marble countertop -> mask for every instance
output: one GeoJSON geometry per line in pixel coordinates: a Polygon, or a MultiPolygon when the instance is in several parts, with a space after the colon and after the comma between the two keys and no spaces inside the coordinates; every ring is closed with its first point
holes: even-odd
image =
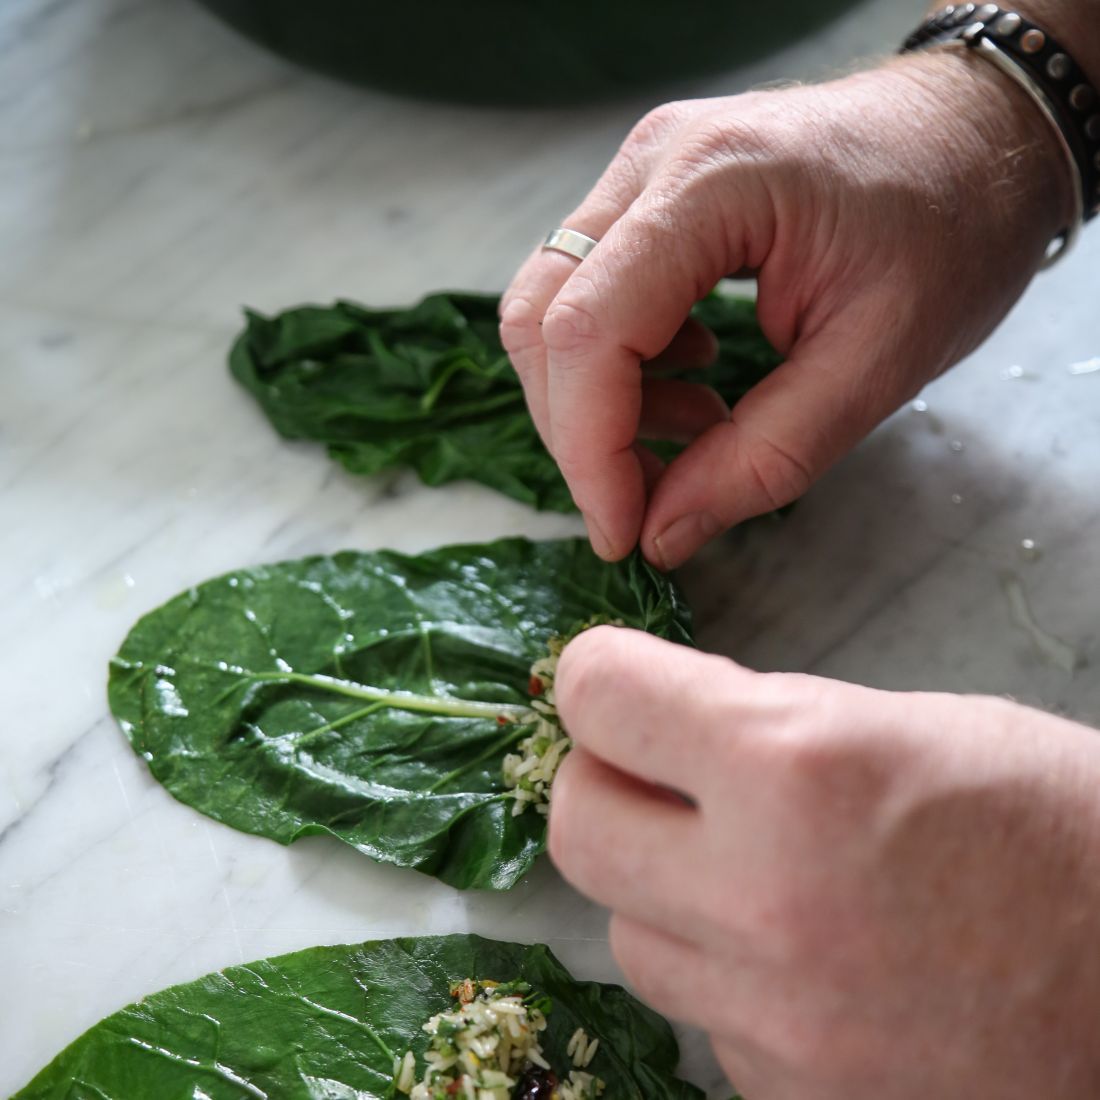
{"type": "MultiPolygon", "coordinates": [[[[507,938],[546,941],[580,975],[614,978],[603,913],[574,895],[545,863],[508,895],[460,894],[425,877],[375,865],[333,841],[307,839],[289,849],[226,829],[176,802],[155,784],[112,722],[104,700],[105,665],[134,619],[184,587],[235,566],[352,546],[408,549],[514,533],[548,537],[578,530],[571,518],[541,515],[470,484],[430,491],[406,475],[360,482],[334,468],[319,449],[280,442],[223,366],[244,302],[265,310],[341,296],[399,304],[437,287],[501,288],[534,240],[582,195],[647,102],[571,111],[518,112],[424,105],[342,87],[263,55],[184,0],[8,0],[0,16],[0,776],[0,1093],[7,1094],[98,1018],[144,994],[230,964],[311,945],[397,934],[472,930],[507,938]]],[[[886,687],[1008,693],[1089,720],[1100,715],[1100,370],[1095,301],[1100,229],[1066,263],[1041,278],[989,344],[887,424],[822,482],[783,524],[758,525],[711,548],[682,574],[699,607],[701,644],[762,668],[800,669],[886,687]]],[[[918,14],[908,0],[871,0],[808,42],[690,92],[714,94],[781,77],[813,77],[896,43],[918,14]]],[[[719,1079],[700,1036],[686,1035],[685,1070],[718,1097],[719,1079]]]]}

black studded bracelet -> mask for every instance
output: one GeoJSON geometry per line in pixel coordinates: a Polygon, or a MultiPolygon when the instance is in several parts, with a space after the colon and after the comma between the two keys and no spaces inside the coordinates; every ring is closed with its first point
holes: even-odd
{"type": "Polygon", "coordinates": [[[900,52],[909,52],[936,45],[954,43],[971,48],[1001,68],[1029,94],[1056,129],[1068,158],[1074,168],[1074,186],[1082,219],[1062,234],[1062,247],[1050,257],[1051,261],[1064,252],[1075,238],[1081,223],[1100,215],[1100,95],[1068,51],[1047,32],[1018,13],[992,4],[948,5],[934,14],[906,40],[900,52]]]}

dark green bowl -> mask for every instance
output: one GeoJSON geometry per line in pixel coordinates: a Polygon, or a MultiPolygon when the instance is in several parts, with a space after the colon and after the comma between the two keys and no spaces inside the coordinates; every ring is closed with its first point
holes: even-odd
{"type": "Polygon", "coordinates": [[[810,32],[854,0],[601,0],[206,0],[199,1],[246,35],[294,61],[344,79],[402,93],[443,100],[518,105],[558,105],[613,98],[732,68],[810,32]]]}

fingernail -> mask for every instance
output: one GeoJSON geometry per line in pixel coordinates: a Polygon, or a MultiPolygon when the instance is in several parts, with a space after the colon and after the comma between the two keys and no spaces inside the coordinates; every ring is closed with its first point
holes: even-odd
{"type": "Polygon", "coordinates": [[[596,520],[589,513],[582,512],[588,533],[589,539],[596,554],[602,558],[609,560],[613,557],[613,548],[611,543],[596,520]]]}
{"type": "Polygon", "coordinates": [[[656,554],[664,570],[676,568],[690,557],[699,547],[713,538],[721,531],[722,526],[716,518],[708,512],[698,512],[684,515],[672,523],[653,539],[656,554]]]}

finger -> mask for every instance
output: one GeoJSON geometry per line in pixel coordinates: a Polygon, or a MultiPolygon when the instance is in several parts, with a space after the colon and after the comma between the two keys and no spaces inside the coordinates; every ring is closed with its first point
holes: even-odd
{"type": "Polygon", "coordinates": [[[872,349],[851,342],[850,333],[882,331],[853,321],[837,335],[827,331],[795,346],[788,360],[735,404],[729,420],[711,427],[671,463],[650,497],[641,540],[646,557],[662,569],[676,568],[721,531],[748,518],[776,509],[798,498],[831,465],[887,415],[897,403],[882,380],[894,372],[888,348],[872,349]],[[852,370],[852,362],[862,362],[862,369],[852,370]]]}
{"type": "Polygon", "coordinates": [[[636,443],[634,449],[642,470],[646,493],[650,492],[665,470],[665,463],[651,450],[642,443],[636,443]]]}
{"type": "Polygon", "coordinates": [[[733,744],[732,718],[737,715],[742,699],[748,699],[759,676],[727,660],[668,642],[641,631],[598,626],[579,635],[565,647],[555,674],[554,699],[564,726],[575,742],[612,766],[646,782],[671,788],[698,801],[710,793],[717,763],[733,744]]]}
{"type": "Polygon", "coordinates": [[[713,954],[706,952],[699,946],[661,929],[646,920],[636,919],[616,911],[611,918],[609,932],[611,950],[619,967],[632,988],[645,1002],[664,1014],[685,1023],[712,1031],[715,1025],[715,1004],[727,1008],[739,991],[731,988],[726,959],[721,967],[715,965],[713,954]]]}
{"type": "MultiPolygon", "coordinates": [[[[776,1080],[783,1067],[763,1063],[771,1071],[761,1075],[760,1064],[762,1060],[758,1051],[741,1036],[716,1035],[711,1032],[710,1037],[714,1054],[728,1080],[733,1083],[739,1096],[754,1097],[765,1094],[760,1090],[770,1087],[774,1090],[776,1080]]],[[[799,1093],[787,1093],[788,1099],[799,1093]]]]}
{"type": "Polygon", "coordinates": [[[645,370],[671,370],[702,369],[712,365],[718,357],[719,347],[715,334],[704,324],[689,316],[665,349],[642,365],[645,370]]]}
{"type": "Polygon", "coordinates": [[[560,253],[548,252],[543,255],[536,253],[521,269],[509,290],[507,300],[502,299],[500,314],[500,338],[523,388],[529,412],[544,445],[552,451],[549,427],[545,348],[542,336],[542,322],[548,304],[577,265],[577,260],[560,253]]]}
{"type": "Polygon", "coordinates": [[[546,311],[542,332],[547,351],[547,402],[553,454],[587,523],[596,552],[611,561],[623,557],[637,544],[646,507],[642,472],[632,448],[641,415],[641,361],[653,358],[670,344],[694,304],[728,268],[723,235],[707,231],[717,219],[706,198],[694,196],[670,202],[647,192],[615,223],[584,262],[566,282],[546,311]]]}
{"type": "Polygon", "coordinates": [[[549,824],[549,851],[557,869],[574,888],[604,906],[637,917],[643,916],[663,927],[676,927],[690,920],[694,924],[699,885],[706,877],[701,828],[697,812],[683,801],[619,772],[583,749],[573,749],[555,777],[549,824]]]}
{"type": "MultiPolygon", "coordinates": [[[[521,381],[532,417],[545,445],[552,451],[552,445],[547,402],[546,354],[541,327],[547,307],[581,261],[559,252],[539,247],[529,256],[502,297],[499,308],[501,340],[521,381]]],[[[636,151],[629,155],[621,151],[582,203],[561,224],[599,240],[641,192],[647,178],[649,159],[636,151]]]]}
{"type": "MultiPolygon", "coordinates": [[[[573,219],[597,218],[609,225],[626,210],[645,187],[655,167],[664,158],[670,137],[692,112],[692,105],[687,102],[666,104],[650,112],[634,126],[607,167],[583,202],[563,224],[572,226],[573,219]]],[[[542,255],[541,250],[535,250],[502,296],[499,308],[501,314],[505,311],[514,294],[522,290],[526,273],[536,268],[542,255]]]]}
{"type": "Polygon", "coordinates": [[[644,379],[639,434],[643,438],[688,443],[716,424],[726,422],[731,414],[722,397],[713,389],[707,386],[673,379],[644,379]]]}

